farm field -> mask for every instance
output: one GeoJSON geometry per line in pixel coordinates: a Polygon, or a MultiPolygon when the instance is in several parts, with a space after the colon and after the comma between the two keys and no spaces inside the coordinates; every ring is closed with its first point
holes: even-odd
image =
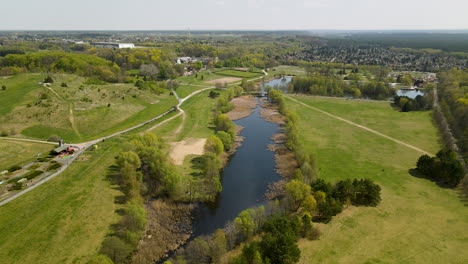
{"type": "Polygon", "coordinates": [[[4,140],[0,140],[0,172],[6,170],[14,165],[23,165],[29,161],[33,161],[36,155],[40,153],[44,153],[48,152],[52,150],[54,146],[46,144],[28,142],[16,141],[4,140]]]}
{"type": "Polygon", "coordinates": [[[63,173],[45,184],[5,205],[0,208],[0,258],[2,263],[86,263],[97,253],[104,238],[108,232],[110,225],[116,222],[119,216],[116,212],[120,205],[114,203],[121,193],[105,178],[109,173],[109,166],[115,162],[114,158],[119,149],[118,141],[110,140],[100,144],[99,150],[95,152],[86,152],[80,157],[88,160],[76,161],[63,173]]]}
{"type": "MultiPolygon", "coordinates": [[[[149,91],[140,90],[131,84],[114,84],[98,85],[88,84],[85,78],[72,75],[58,74],[53,75],[55,82],[49,88],[37,85],[37,78],[33,78],[28,74],[23,74],[3,81],[16,83],[19,88],[34,86],[24,93],[23,99],[7,101],[8,109],[1,111],[0,120],[2,124],[0,128],[9,131],[14,131],[27,137],[45,140],[52,136],[62,137],[67,142],[81,142],[107,135],[143,122],[167,111],[177,104],[177,100],[166,91],[159,96],[149,91]],[[62,87],[63,82],[68,87],[62,87]],[[14,124],[11,120],[15,120],[14,124]]],[[[9,96],[15,96],[16,90],[12,88],[2,92],[9,96]]]]}
{"type": "MultiPolygon", "coordinates": [[[[416,162],[421,153],[387,139],[305,107],[287,98],[288,109],[295,111],[299,114],[298,130],[307,132],[300,133],[300,140],[305,150],[314,154],[320,177],[332,182],[347,178],[369,178],[377,182],[382,188],[382,203],[376,207],[350,207],[327,224],[317,224],[323,233],[318,241],[301,240],[299,243],[302,253],[301,263],[462,263],[468,259],[466,227],[468,220],[468,211],[454,190],[441,188],[429,181],[411,176],[407,170],[415,167],[416,162]]],[[[430,152],[436,152],[439,148],[436,130],[432,125],[429,113],[398,113],[384,103],[305,97],[292,97],[308,104],[363,125],[430,152]]]]}

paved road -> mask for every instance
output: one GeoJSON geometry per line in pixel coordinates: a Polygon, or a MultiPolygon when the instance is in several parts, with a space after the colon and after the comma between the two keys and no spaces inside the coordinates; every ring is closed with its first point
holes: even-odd
{"type": "MultiPolygon", "coordinates": [[[[174,96],[178,99],[178,104],[172,109],[162,114],[147,121],[126,129],[120,131],[104,137],[94,140],[86,142],[74,144],[69,144],[69,145],[80,148],[72,157],[68,159],[58,171],[32,186],[0,202],[0,207],[15,199],[29,192],[48,181],[52,179],[60,174],[68,168],[78,156],[82,154],[85,150],[95,144],[105,140],[141,127],[155,121],[160,119],[165,116],[175,111],[179,111],[180,113],[152,127],[147,130],[151,130],[181,115],[185,115],[185,111],[179,107],[184,103],[184,102],[193,96],[204,91],[215,88],[215,86],[192,85],[195,86],[205,87],[204,88],[196,91],[181,99],[174,90],[173,92],[174,96]]],[[[0,137],[1,139],[8,140],[14,140],[25,141],[48,144],[52,144],[56,145],[56,143],[44,141],[25,139],[6,138],[0,137]]],[[[262,75],[261,77],[250,80],[249,81],[257,80],[263,77],[262,75]]],[[[263,71],[265,76],[269,74],[265,71],[263,71]]]]}
{"type": "Polygon", "coordinates": [[[372,133],[388,139],[402,145],[427,155],[433,155],[423,150],[411,145],[391,137],[374,130],[365,126],[361,125],[332,114],[328,112],[322,110],[311,106],[297,100],[289,96],[284,96],[287,98],[297,103],[314,110],[339,120],[368,131],[372,133]]]}

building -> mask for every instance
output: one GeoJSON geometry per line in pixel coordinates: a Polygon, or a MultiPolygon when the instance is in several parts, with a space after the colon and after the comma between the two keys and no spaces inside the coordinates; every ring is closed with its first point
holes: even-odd
{"type": "Polygon", "coordinates": [[[103,48],[122,49],[127,48],[131,49],[136,47],[135,46],[133,43],[122,43],[104,42],[93,42],[95,43],[90,43],[91,46],[98,48],[103,48]]]}

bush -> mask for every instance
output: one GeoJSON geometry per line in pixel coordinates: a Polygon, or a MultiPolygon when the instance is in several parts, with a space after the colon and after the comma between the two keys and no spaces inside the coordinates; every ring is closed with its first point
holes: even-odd
{"type": "Polygon", "coordinates": [[[55,170],[63,166],[59,163],[52,163],[52,164],[48,166],[46,170],[49,171],[55,170]]]}
{"type": "Polygon", "coordinates": [[[61,87],[68,87],[67,83],[63,82],[62,81],[61,87]]]}
{"type": "Polygon", "coordinates": [[[8,88],[4,85],[2,87],[3,92],[4,91],[8,88]]]}
{"type": "Polygon", "coordinates": [[[132,249],[130,245],[129,245],[119,238],[115,236],[109,236],[111,237],[106,237],[104,241],[100,250],[100,253],[107,256],[115,263],[123,263],[132,251],[132,249]]]}
{"type": "Polygon", "coordinates": [[[50,75],[49,75],[44,79],[44,83],[54,83],[54,81],[50,75]]]}
{"type": "Polygon", "coordinates": [[[59,142],[61,139],[62,138],[56,135],[54,135],[50,136],[47,140],[47,141],[52,142],[59,142]]]}
{"type": "Polygon", "coordinates": [[[12,172],[22,169],[22,167],[18,165],[15,165],[11,167],[7,170],[10,172],[12,172]]]}
{"type": "Polygon", "coordinates": [[[31,171],[21,177],[26,178],[29,180],[33,179],[38,176],[42,174],[43,172],[44,171],[37,170],[33,170],[31,171]]]}

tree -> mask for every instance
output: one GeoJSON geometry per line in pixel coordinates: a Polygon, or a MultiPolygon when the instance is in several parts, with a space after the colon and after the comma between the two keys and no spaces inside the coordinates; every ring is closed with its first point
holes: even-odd
{"type": "Polygon", "coordinates": [[[286,190],[286,196],[290,206],[291,210],[296,211],[300,208],[302,204],[305,200],[311,193],[311,187],[308,185],[298,180],[293,180],[288,183],[287,183],[285,188],[286,190]]]}
{"type": "Polygon", "coordinates": [[[223,152],[224,148],[223,142],[215,135],[212,135],[208,137],[204,147],[205,151],[205,152],[210,153],[217,155],[221,154],[223,152]]]}
{"type": "Polygon", "coordinates": [[[255,211],[252,209],[248,209],[241,212],[238,217],[235,218],[234,222],[244,236],[244,238],[249,238],[253,233],[255,229],[255,225],[254,218],[255,211]]]}
{"type": "Polygon", "coordinates": [[[223,131],[220,131],[216,132],[216,135],[222,142],[225,150],[230,150],[234,142],[233,139],[229,133],[223,131]]]}
{"type": "Polygon", "coordinates": [[[200,237],[198,237],[189,243],[186,249],[186,256],[188,257],[189,263],[196,264],[203,264],[208,263],[208,258],[210,250],[210,249],[207,242],[204,238],[200,237]]]}
{"type": "Polygon", "coordinates": [[[54,81],[50,75],[49,75],[44,79],[44,83],[54,83],[54,81]]]}
{"type": "Polygon", "coordinates": [[[296,243],[297,239],[297,224],[283,216],[281,217],[275,217],[267,222],[264,227],[266,234],[260,243],[261,252],[264,259],[276,264],[290,264],[297,263],[300,258],[300,251],[296,243]]]}
{"type": "Polygon", "coordinates": [[[104,241],[100,250],[100,254],[101,253],[107,256],[115,263],[123,263],[132,250],[130,245],[127,244],[119,238],[115,236],[109,236],[111,237],[106,237],[104,241]]]}
{"type": "Polygon", "coordinates": [[[213,236],[211,238],[210,242],[211,258],[213,263],[219,263],[219,262],[221,258],[227,251],[227,242],[226,235],[222,229],[217,229],[213,236]]]}
{"type": "Polygon", "coordinates": [[[429,176],[433,171],[435,162],[434,158],[432,158],[429,156],[425,154],[420,157],[417,162],[417,169],[421,174],[429,176]]]}
{"type": "Polygon", "coordinates": [[[158,76],[159,72],[160,72],[158,67],[156,65],[152,64],[142,64],[140,67],[140,74],[142,75],[152,77],[150,78],[154,79],[158,76]]]}
{"type": "Polygon", "coordinates": [[[220,114],[215,118],[215,122],[216,131],[221,131],[228,132],[233,126],[232,122],[228,116],[224,114],[220,114]]]}

